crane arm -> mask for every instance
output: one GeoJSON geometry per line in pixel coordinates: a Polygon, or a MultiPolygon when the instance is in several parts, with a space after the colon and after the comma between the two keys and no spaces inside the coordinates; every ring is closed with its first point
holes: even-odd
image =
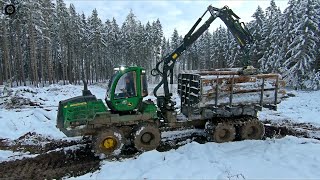
{"type": "Polygon", "coordinates": [[[239,22],[239,17],[230,9],[226,6],[220,9],[213,7],[210,5],[204,13],[196,22],[193,26],[185,36],[181,44],[171,53],[166,56],[166,57],[156,64],[156,67],[150,72],[154,76],[160,75],[162,79],[159,83],[154,89],[153,93],[157,98],[157,104],[160,109],[170,110],[174,109],[175,102],[172,102],[171,99],[172,94],[169,91],[168,80],[168,76],[171,75],[170,84],[173,84],[173,71],[175,63],[177,58],[181,56],[183,52],[199,38],[209,27],[212,22],[218,17],[225,23],[228,28],[235,38],[237,42],[242,49],[247,43],[253,42],[253,38],[244,24],[239,22]],[[211,15],[205,22],[204,24],[199,27],[196,31],[194,31],[208,11],[211,15]],[[158,96],[157,93],[158,90],[163,84],[164,96],[158,96]],[[160,68],[160,64],[163,64],[161,72],[160,68]]]}

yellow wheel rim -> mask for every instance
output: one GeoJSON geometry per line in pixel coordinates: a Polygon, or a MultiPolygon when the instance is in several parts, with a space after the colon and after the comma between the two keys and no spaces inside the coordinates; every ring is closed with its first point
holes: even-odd
{"type": "Polygon", "coordinates": [[[103,142],[104,149],[105,148],[109,150],[114,149],[116,146],[116,140],[112,137],[107,137],[103,142]]]}

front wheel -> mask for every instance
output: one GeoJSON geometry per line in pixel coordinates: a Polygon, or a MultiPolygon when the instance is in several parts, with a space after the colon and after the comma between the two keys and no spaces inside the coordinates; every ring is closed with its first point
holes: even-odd
{"type": "Polygon", "coordinates": [[[115,128],[111,128],[109,129],[103,130],[96,136],[94,144],[94,149],[96,153],[102,153],[106,155],[118,155],[120,154],[124,144],[124,140],[125,141],[123,133],[119,130],[115,128]]]}

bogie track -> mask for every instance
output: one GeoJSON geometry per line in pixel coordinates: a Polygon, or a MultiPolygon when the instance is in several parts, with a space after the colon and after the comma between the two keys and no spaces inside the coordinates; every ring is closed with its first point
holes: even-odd
{"type": "Polygon", "coordinates": [[[236,140],[240,140],[253,139],[255,140],[262,139],[264,135],[265,131],[265,129],[262,122],[258,120],[258,118],[251,116],[242,116],[244,117],[234,118],[235,117],[229,118],[219,118],[216,120],[208,121],[205,126],[205,131],[207,135],[209,141],[217,142],[219,143],[228,142],[236,140]]]}
{"type": "Polygon", "coordinates": [[[161,137],[160,129],[158,127],[156,123],[150,123],[144,122],[136,125],[131,125],[108,128],[100,128],[97,133],[93,135],[93,150],[98,154],[103,154],[109,157],[117,157],[123,149],[135,149],[132,151],[137,151],[141,152],[156,149],[160,145],[161,137]]]}

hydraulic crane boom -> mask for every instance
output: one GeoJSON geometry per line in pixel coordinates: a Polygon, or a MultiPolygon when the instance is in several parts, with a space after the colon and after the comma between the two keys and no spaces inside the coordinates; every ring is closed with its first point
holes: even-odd
{"type": "Polygon", "coordinates": [[[170,111],[174,110],[175,102],[171,101],[171,96],[173,95],[169,92],[168,81],[168,76],[171,75],[170,82],[173,85],[173,69],[177,58],[191,45],[207,30],[212,22],[218,17],[225,23],[227,27],[233,35],[242,49],[246,44],[253,42],[253,38],[244,24],[239,22],[239,17],[230,9],[226,6],[220,9],[213,7],[210,5],[201,17],[197,21],[185,36],[182,42],[173,52],[168,55],[162,60],[156,64],[156,67],[152,70],[151,74],[154,76],[160,75],[162,78],[160,82],[154,89],[154,94],[157,98],[157,104],[163,113],[165,111],[170,111]],[[208,11],[211,15],[206,22],[202,25],[195,31],[196,28],[199,24],[208,11]],[[157,91],[163,84],[164,96],[157,96],[157,91]],[[159,69],[162,62],[163,64],[162,71],[159,69]]]}

